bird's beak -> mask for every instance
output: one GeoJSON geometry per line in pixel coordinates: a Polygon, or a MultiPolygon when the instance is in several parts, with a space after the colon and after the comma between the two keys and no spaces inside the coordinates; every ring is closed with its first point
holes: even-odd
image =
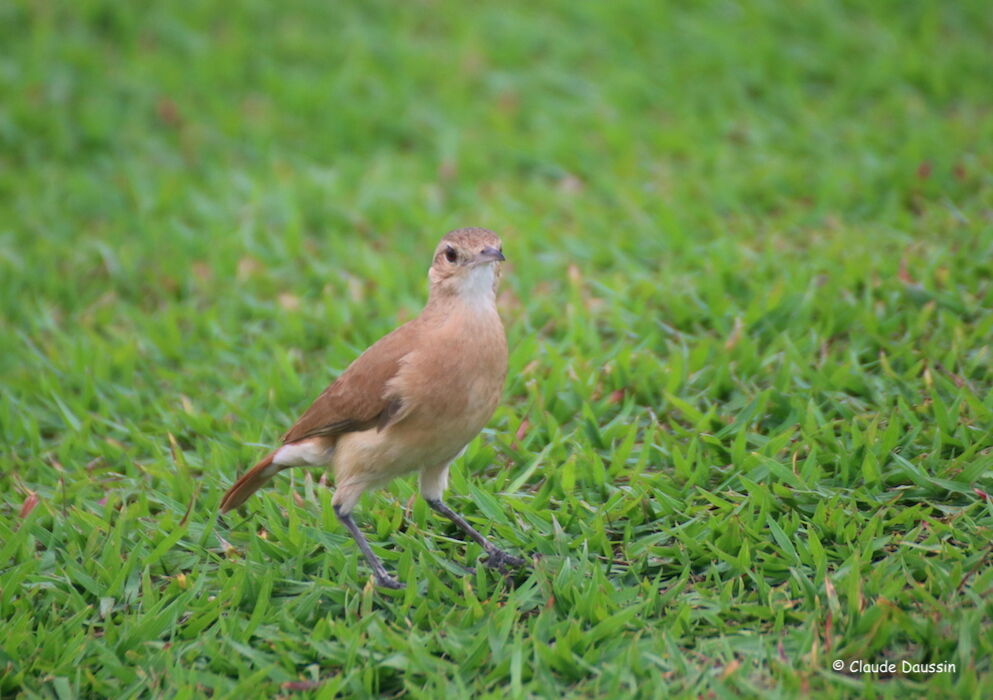
{"type": "Polygon", "coordinates": [[[502,261],[507,260],[503,254],[499,249],[487,245],[475,258],[473,263],[480,264],[502,261]]]}

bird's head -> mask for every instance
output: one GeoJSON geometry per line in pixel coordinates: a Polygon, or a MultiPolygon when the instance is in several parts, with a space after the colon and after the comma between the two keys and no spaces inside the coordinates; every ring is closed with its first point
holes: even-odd
{"type": "Polygon", "coordinates": [[[472,303],[493,300],[500,273],[500,262],[505,260],[500,239],[494,232],[480,228],[464,228],[449,232],[443,237],[437,246],[429,273],[432,296],[456,296],[472,303]]]}

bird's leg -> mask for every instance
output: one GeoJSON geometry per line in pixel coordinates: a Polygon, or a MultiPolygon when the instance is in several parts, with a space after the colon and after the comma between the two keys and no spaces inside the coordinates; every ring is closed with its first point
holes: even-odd
{"type": "Polygon", "coordinates": [[[377,585],[385,588],[396,589],[403,589],[405,585],[389,575],[381,561],[373,552],[366,538],[354,521],[349,513],[343,513],[340,506],[336,505],[332,507],[336,515],[349,531],[373,570],[377,585]]]}
{"type": "Polygon", "coordinates": [[[450,508],[440,499],[426,499],[432,509],[448,518],[476,542],[484,548],[488,555],[485,563],[490,567],[502,569],[507,565],[521,567],[526,564],[525,560],[514,556],[498,548],[457,513],[450,508]]]}

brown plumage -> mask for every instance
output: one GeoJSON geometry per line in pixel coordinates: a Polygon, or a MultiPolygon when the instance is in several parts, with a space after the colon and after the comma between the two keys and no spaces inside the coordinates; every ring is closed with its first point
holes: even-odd
{"type": "Polygon", "coordinates": [[[487,563],[494,566],[521,565],[525,562],[498,549],[440,500],[447,485],[449,465],[486,423],[498,403],[506,372],[507,344],[495,300],[500,261],[504,259],[499,238],[489,230],[468,227],[448,233],[437,246],[429,274],[431,284],[429,301],[419,316],[380,339],[353,362],[310,406],[283,437],[283,446],[264,458],[233,485],[220,502],[222,513],[237,507],[281,470],[294,466],[332,466],[336,485],[333,503],[336,514],[353,535],[372,567],[379,585],[396,588],[402,586],[386,573],[349,514],[362,493],[405,473],[419,470],[421,492],[435,510],[449,518],[488,551],[487,563]]]}

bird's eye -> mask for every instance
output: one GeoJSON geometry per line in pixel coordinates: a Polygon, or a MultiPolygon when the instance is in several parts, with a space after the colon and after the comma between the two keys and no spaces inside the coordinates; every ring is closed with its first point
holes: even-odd
{"type": "Polygon", "coordinates": [[[446,260],[450,263],[455,263],[458,258],[457,254],[454,248],[448,247],[445,252],[446,260]]]}

